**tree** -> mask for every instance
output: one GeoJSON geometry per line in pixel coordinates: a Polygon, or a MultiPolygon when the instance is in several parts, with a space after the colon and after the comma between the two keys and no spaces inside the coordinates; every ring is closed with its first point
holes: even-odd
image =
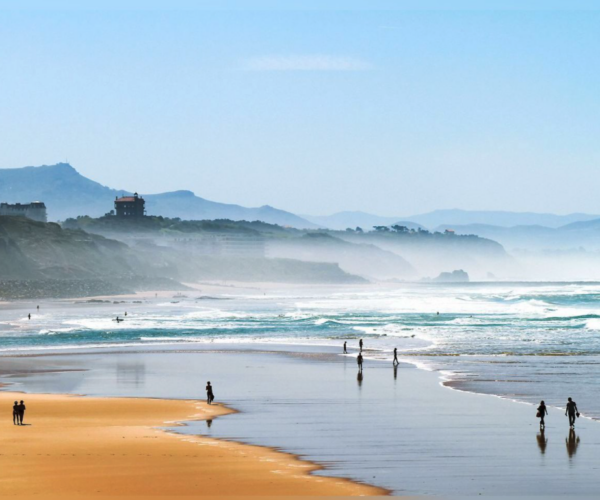
{"type": "Polygon", "coordinates": [[[401,233],[405,233],[408,232],[408,228],[405,226],[398,225],[396,224],[397,225],[392,225],[391,228],[392,229],[397,232],[401,233]]]}
{"type": "Polygon", "coordinates": [[[390,230],[391,229],[387,226],[373,226],[374,230],[378,232],[389,232],[390,230]]]}
{"type": "Polygon", "coordinates": [[[362,228],[360,227],[356,227],[355,231],[358,233],[362,233],[364,232],[362,228]]]}

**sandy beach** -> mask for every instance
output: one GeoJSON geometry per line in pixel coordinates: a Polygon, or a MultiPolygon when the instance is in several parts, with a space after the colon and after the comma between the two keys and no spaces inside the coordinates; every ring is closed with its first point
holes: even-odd
{"type": "Polygon", "coordinates": [[[49,493],[65,498],[113,495],[174,496],[282,495],[382,495],[384,490],[340,479],[316,477],[309,474],[319,467],[287,454],[263,448],[203,437],[177,434],[160,429],[165,426],[173,427],[178,421],[209,420],[233,412],[223,406],[194,401],[135,398],[103,398],[0,392],[0,405],[9,409],[14,400],[26,399],[27,409],[24,426],[15,426],[6,418],[0,429],[0,496],[44,495],[49,493]]]}

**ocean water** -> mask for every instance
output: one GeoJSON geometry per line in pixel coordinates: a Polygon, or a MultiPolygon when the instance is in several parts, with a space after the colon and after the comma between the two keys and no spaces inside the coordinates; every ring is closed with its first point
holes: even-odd
{"type": "Polygon", "coordinates": [[[309,345],[341,347],[346,340],[354,357],[359,338],[365,339],[366,358],[391,363],[391,352],[396,346],[402,360],[439,373],[441,381],[451,388],[487,393],[534,403],[544,398],[547,404],[562,407],[568,395],[576,399],[583,414],[592,418],[600,418],[600,309],[600,283],[473,283],[456,285],[418,284],[380,287],[366,286],[353,288],[315,287],[275,293],[258,289],[252,294],[238,294],[234,288],[225,288],[223,293],[209,297],[189,292],[187,297],[92,305],[84,302],[42,302],[39,314],[32,303],[0,307],[0,353],[104,347],[188,343],[224,343],[309,345]],[[114,319],[117,315],[126,319],[118,324],[114,319]]]}

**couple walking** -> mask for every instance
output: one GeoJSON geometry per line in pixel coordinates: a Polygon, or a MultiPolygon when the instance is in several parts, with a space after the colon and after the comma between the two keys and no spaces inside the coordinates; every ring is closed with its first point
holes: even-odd
{"type": "MultiPolygon", "coordinates": [[[[569,424],[571,429],[575,428],[574,427],[575,421],[580,415],[576,403],[569,396],[566,407],[565,416],[569,416],[569,424]]],[[[545,417],[548,413],[547,408],[543,400],[540,405],[537,409],[537,417],[540,418],[540,426],[542,429],[545,428],[545,417]]]]}
{"type": "Polygon", "coordinates": [[[16,400],[14,403],[13,410],[13,424],[16,425],[23,425],[24,414],[26,409],[24,402],[24,401],[21,400],[19,404],[16,400]]]}

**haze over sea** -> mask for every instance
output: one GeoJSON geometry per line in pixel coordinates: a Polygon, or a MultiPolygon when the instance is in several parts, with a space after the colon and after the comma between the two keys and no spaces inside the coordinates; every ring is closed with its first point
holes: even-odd
{"type": "Polygon", "coordinates": [[[340,349],[345,339],[351,349],[349,356],[355,356],[358,339],[364,338],[367,359],[391,362],[391,352],[396,346],[402,359],[424,369],[438,371],[446,385],[475,392],[483,392],[529,402],[545,399],[548,404],[561,407],[569,394],[576,398],[586,416],[600,419],[600,401],[591,395],[600,391],[600,283],[473,283],[469,284],[410,284],[348,288],[306,287],[276,291],[257,288],[244,295],[232,287],[212,297],[193,290],[183,297],[147,299],[138,303],[43,302],[40,313],[27,320],[27,313],[35,309],[35,303],[22,304],[23,310],[0,309],[0,336],[3,353],[112,347],[191,343],[272,344],[334,346],[340,349]],[[118,315],[122,317],[126,310],[129,314],[121,324],[112,320],[118,315]]]}

